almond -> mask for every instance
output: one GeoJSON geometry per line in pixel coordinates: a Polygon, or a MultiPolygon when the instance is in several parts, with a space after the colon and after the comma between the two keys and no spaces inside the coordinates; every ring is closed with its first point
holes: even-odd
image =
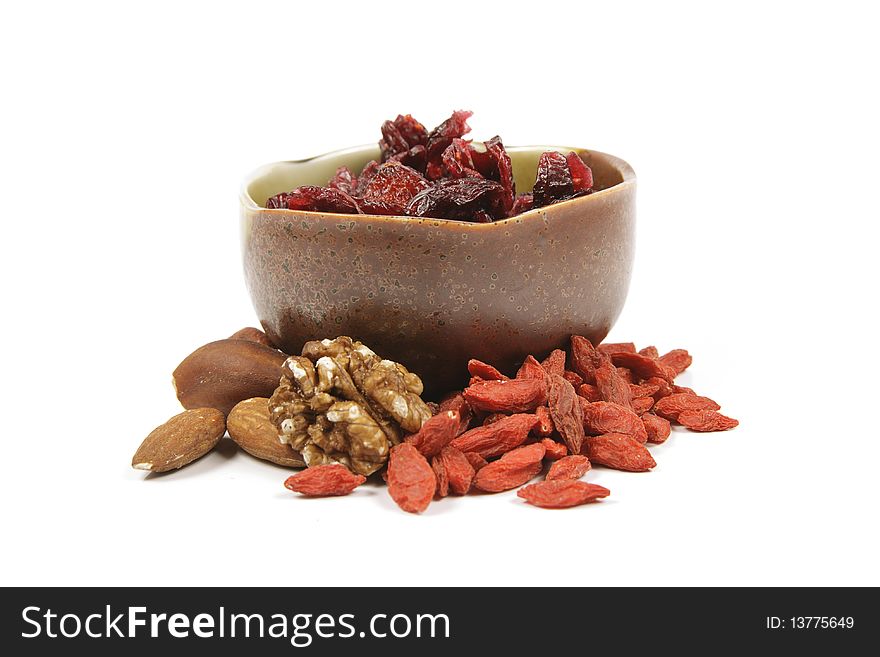
{"type": "Polygon", "coordinates": [[[183,467],[211,451],[225,433],[225,418],[221,411],[211,408],[200,408],[185,411],[175,416],[152,431],[142,443],[132,459],[132,468],[154,472],[163,472],[183,467]]]}
{"type": "Polygon", "coordinates": [[[217,409],[226,414],[240,401],[254,397],[270,397],[278,386],[281,375],[281,367],[287,357],[283,353],[258,343],[239,339],[224,339],[202,346],[183,360],[173,373],[173,381],[179,401],[187,409],[208,407],[217,409]]]}
{"type": "Polygon", "coordinates": [[[252,327],[245,327],[236,332],[229,337],[229,339],[236,339],[254,342],[270,347],[274,348],[267,335],[260,329],[252,327]]]}
{"type": "Polygon", "coordinates": [[[255,457],[284,466],[301,468],[306,466],[301,455],[287,444],[280,442],[277,430],[270,420],[269,407],[269,399],[264,397],[255,397],[238,403],[230,412],[227,419],[227,426],[230,437],[244,450],[255,457]]]}

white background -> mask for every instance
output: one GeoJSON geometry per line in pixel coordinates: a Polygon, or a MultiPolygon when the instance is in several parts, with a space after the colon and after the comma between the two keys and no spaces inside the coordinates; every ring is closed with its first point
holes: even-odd
{"type": "Polygon", "coordinates": [[[878,585],[878,497],[877,346],[878,128],[876,19],[863,3],[648,3],[552,3],[536,3],[204,3],[6,3],[0,11],[2,238],[3,323],[0,582],[4,584],[237,585],[529,584],[878,585]],[[281,487],[288,472],[225,446],[177,474],[146,477],[128,464],[143,436],[178,410],[169,373],[191,349],[256,322],[243,282],[238,243],[237,190],[242,177],[264,162],[301,158],[377,139],[381,121],[407,111],[432,126],[456,108],[472,108],[475,138],[501,134],[506,144],[567,143],[610,152],[629,160],[640,178],[637,261],[627,305],[610,339],[690,349],[696,360],[684,383],[719,400],[743,424],[728,434],[677,433],[654,452],[659,466],[647,475],[597,469],[586,477],[614,492],[606,502],[559,513],[526,507],[513,493],[443,500],[420,517],[399,512],[381,487],[364,487],[349,498],[309,501],[281,487]]]}

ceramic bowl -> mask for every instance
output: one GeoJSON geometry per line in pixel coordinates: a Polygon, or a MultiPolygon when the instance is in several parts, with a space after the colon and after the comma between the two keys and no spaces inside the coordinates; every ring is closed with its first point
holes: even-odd
{"type": "Polygon", "coordinates": [[[625,161],[607,154],[583,149],[546,146],[509,148],[518,193],[532,189],[538,157],[546,150],[577,151],[593,170],[596,192],[496,222],[483,224],[431,219],[273,210],[262,207],[270,196],[303,185],[323,185],[343,163],[355,172],[380,154],[376,146],[363,146],[300,161],[269,164],[248,176],[241,190],[241,227],[245,278],[256,313],[269,338],[288,353],[299,353],[304,341],[347,335],[362,341],[384,357],[398,361],[424,378],[428,399],[467,383],[467,359],[479,358],[511,374],[528,353],[541,359],[554,348],[565,347],[571,334],[580,334],[597,343],[605,337],[623,308],[634,260],[636,174],[625,161]]]}

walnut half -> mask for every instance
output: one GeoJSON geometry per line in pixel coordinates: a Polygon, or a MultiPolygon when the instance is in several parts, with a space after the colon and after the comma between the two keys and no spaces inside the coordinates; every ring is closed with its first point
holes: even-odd
{"type": "Polygon", "coordinates": [[[382,359],[366,346],[344,335],[334,340],[311,341],[305,344],[301,356],[292,356],[283,364],[281,380],[269,403],[271,418],[281,440],[300,452],[308,466],[339,462],[358,474],[368,475],[378,470],[387,460],[390,448],[401,441],[401,431],[416,432],[431,415],[431,409],[421,400],[422,381],[397,362],[382,359]]]}

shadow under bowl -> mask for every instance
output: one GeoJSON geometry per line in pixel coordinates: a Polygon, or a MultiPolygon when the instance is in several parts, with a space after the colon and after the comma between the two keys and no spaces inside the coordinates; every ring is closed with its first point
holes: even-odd
{"type": "Polygon", "coordinates": [[[428,400],[467,383],[467,359],[479,358],[511,375],[528,353],[540,359],[555,348],[565,348],[571,334],[584,335],[595,343],[605,338],[622,309],[631,277],[635,232],[635,174],[626,162],[610,155],[582,149],[545,146],[509,148],[518,193],[531,190],[539,155],[546,150],[577,151],[593,171],[596,192],[489,224],[430,219],[275,210],[262,207],[270,196],[303,185],[324,185],[342,164],[355,171],[380,154],[376,146],[363,146],[295,162],[280,162],[262,167],[247,177],[241,192],[242,247],[246,282],[258,317],[270,339],[287,353],[299,353],[304,341],[348,335],[363,342],[384,357],[400,362],[423,379],[428,400]]]}

